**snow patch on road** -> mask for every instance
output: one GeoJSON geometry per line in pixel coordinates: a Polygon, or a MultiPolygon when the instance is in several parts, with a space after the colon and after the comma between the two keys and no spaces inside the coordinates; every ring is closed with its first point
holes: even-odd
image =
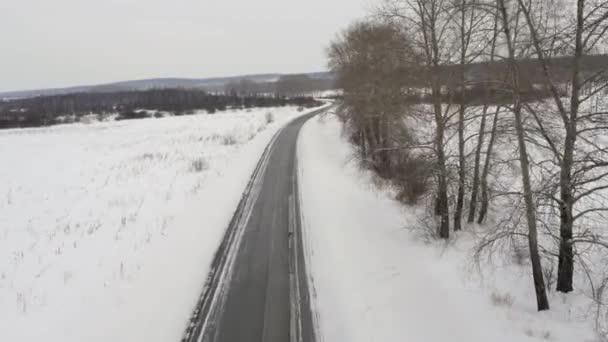
{"type": "Polygon", "coordinates": [[[513,273],[511,269],[501,271],[502,289],[528,289],[525,299],[530,305],[521,305],[507,293],[497,293],[490,279],[483,285],[473,280],[466,248],[426,245],[415,239],[413,233],[404,228],[417,221],[412,208],[405,208],[386,193],[375,189],[370,174],[363,173],[351,159],[354,153],[347,141],[341,137],[342,125],[334,116],[323,116],[309,121],[302,130],[298,147],[300,191],[302,198],[303,227],[308,258],[308,265],[313,281],[315,306],[322,340],[329,342],[409,341],[419,342],[580,341],[591,341],[594,337],[589,323],[567,314],[568,305],[559,306],[551,312],[539,313],[534,311],[534,295],[530,290],[529,277],[513,273]]]}

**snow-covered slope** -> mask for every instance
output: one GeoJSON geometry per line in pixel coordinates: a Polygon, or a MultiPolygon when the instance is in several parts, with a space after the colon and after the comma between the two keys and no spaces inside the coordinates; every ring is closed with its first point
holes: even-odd
{"type": "MultiPolygon", "coordinates": [[[[413,341],[418,342],[450,342],[592,341],[594,336],[590,320],[571,311],[571,307],[554,296],[554,311],[537,314],[526,268],[497,269],[495,279],[488,277],[481,284],[468,263],[467,251],[470,246],[457,246],[426,245],[416,240],[413,233],[403,227],[412,225],[415,219],[412,208],[405,208],[391,198],[390,194],[376,190],[369,174],[362,173],[352,159],[354,153],[351,147],[341,136],[342,126],[334,116],[311,120],[303,129],[298,146],[299,177],[308,261],[313,282],[320,334],[325,342],[413,341]],[[506,290],[518,293],[514,297],[506,290]]],[[[468,244],[464,235],[457,243],[468,244]]]]}
{"type": "Polygon", "coordinates": [[[302,114],[295,108],[272,108],[215,114],[61,126],[40,129],[6,130],[0,132],[0,307],[0,341],[99,342],[176,341],[180,339],[203,285],[211,259],[261,153],[276,131],[291,118],[302,114]]]}

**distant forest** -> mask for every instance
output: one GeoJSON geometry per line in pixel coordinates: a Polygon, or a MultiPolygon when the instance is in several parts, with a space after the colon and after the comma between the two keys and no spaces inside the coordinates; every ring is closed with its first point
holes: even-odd
{"type": "MultiPolygon", "coordinates": [[[[404,94],[400,98],[403,103],[412,104],[417,104],[421,103],[432,104],[435,97],[443,103],[462,103],[472,105],[503,105],[511,100],[513,91],[508,84],[510,68],[509,63],[504,60],[469,63],[463,66],[453,63],[438,66],[434,69],[426,66],[417,64],[405,66],[399,66],[386,75],[381,71],[372,72],[381,82],[395,86],[403,90],[404,94]],[[437,80],[442,89],[434,96],[428,89],[428,80],[432,78],[433,72],[436,72],[437,80]],[[462,71],[463,79],[459,78],[462,71]],[[461,86],[463,80],[465,85],[461,86]]],[[[524,101],[533,101],[549,98],[553,96],[546,82],[541,63],[533,58],[523,58],[515,60],[519,84],[517,91],[524,101]]],[[[608,78],[608,55],[584,55],[580,57],[580,77],[586,79],[587,88],[605,83],[608,78]]],[[[547,58],[546,62],[551,71],[551,81],[558,86],[556,90],[564,95],[568,92],[567,88],[573,65],[573,58],[568,56],[547,58]]],[[[361,81],[361,72],[345,74],[336,74],[336,86],[341,89],[346,89],[361,81]]]]}
{"type": "Polygon", "coordinates": [[[117,120],[145,118],[151,116],[150,111],[155,112],[158,117],[162,111],[177,115],[191,114],[196,110],[204,110],[211,113],[228,109],[236,109],[258,107],[271,107],[292,105],[302,107],[310,107],[320,104],[311,97],[303,96],[295,96],[244,94],[234,92],[223,94],[213,94],[201,90],[189,89],[152,89],[144,91],[131,91],[100,93],[79,93],[50,96],[44,96],[0,101],[0,129],[47,126],[62,123],[79,121],[83,116],[94,114],[101,116],[112,114],[117,114],[117,120]]]}
{"type": "Polygon", "coordinates": [[[295,74],[293,75],[284,75],[275,81],[269,82],[257,82],[253,80],[245,78],[237,81],[230,82],[225,85],[217,87],[207,86],[205,88],[212,91],[223,91],[227,93],[236,93],[241,95],[264,94],[276,94],[280,96],[306,96],[312,93],[336,89],[336,81],[333,75],[319,78],[314,78],[304,74],[295,74]]]}

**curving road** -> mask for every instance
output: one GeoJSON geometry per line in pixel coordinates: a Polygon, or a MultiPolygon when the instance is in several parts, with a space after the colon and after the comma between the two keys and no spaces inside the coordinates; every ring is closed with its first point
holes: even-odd
{"type": "Polygon", "coordinates": [[[253,175],[215,256],[208,279],[183,340],[189,342],[315,342],[315,335],[313,325],[309,290],[302,247],[297,176],[296,144],[299,132],[304,123],[313,116],[328,109],[324,108],[298,118],[279,131],[264,153],[253,175]]]}

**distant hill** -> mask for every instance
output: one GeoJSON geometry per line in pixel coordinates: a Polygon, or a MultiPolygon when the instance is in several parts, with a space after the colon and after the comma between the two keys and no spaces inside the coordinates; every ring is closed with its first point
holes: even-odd
{"type": "MultiPolygon", "coordinates": [[[[260,74],[258,75],[248,75],[228,77],[191,79],[189,78],[163,78],[135,80],[95,85],[89,85],[61,88],[15,91],[0,93],[0,99],[19,98],[25,98],[39,96],[45,96],[69,94],[74,93],[101,93],[131,91],[140,91],[157,88],[158,89],[177,88],[200,89],[218,89],[222,88],[228,84],[238,82],[245,80],[260,83],[273,83],[278,81],[285,74],[260,74]]],[[[313,73],[305,74],[312,79],[325,80],[332,80],[335,78],[333,74],[328,72],[313,73]]]]}

